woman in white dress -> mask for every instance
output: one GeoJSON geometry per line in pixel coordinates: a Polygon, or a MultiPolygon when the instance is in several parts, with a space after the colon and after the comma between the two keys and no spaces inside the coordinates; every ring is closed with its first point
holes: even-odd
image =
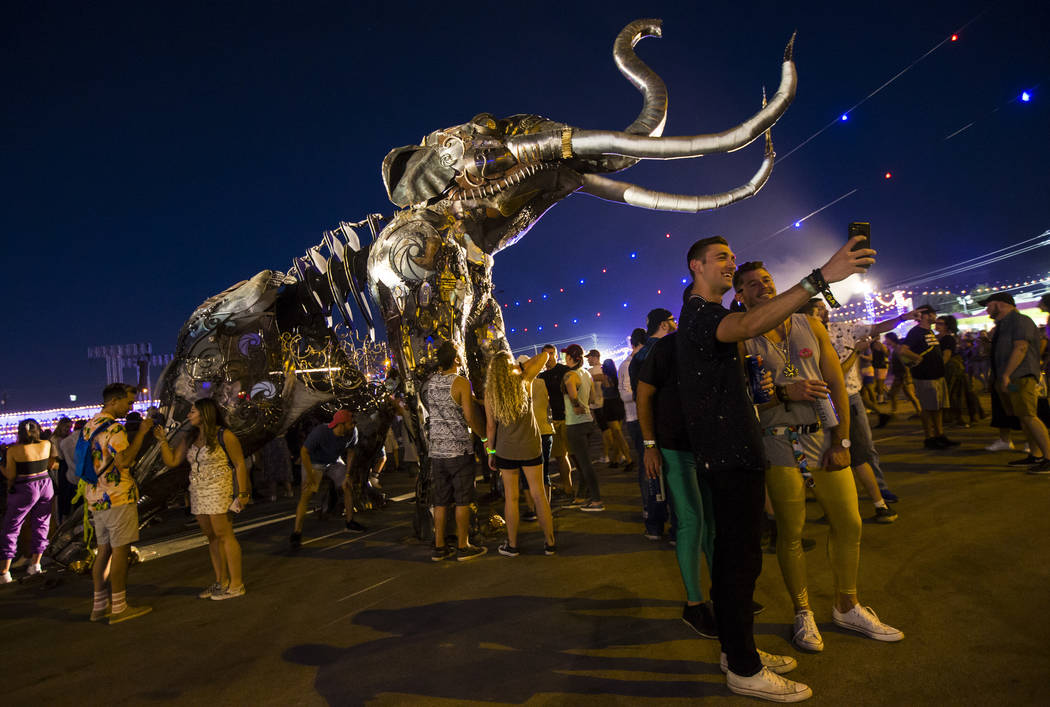
{"type": "Polygon", "coordinates": [[[154,433],[159,442],[163,462],[170,467],[177,467],[185,461],[190,463],[189,490],[191,509],[209,543],[209,551],[216,581],[197,595],[204,599],[221,600],[242,596],[245,592],[241,569],[241,550],[234,534],[228,511],[239,512],[250,499],[248,475],[240,443],[236,435],[225,427],[220,408],[211,398],[201,398],[192,405],[187,419],[192,427],[181,439],[173,452],[163,430],[155,426],[154,433]],[[237,476],[239,493],[234,498],[233,485],[234,470],[237,476]]]}

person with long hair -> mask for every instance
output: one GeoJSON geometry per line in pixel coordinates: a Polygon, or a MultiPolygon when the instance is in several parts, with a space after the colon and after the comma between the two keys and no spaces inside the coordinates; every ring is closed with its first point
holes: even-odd
{"type": "Polygon", "coordinates": [[[939,315],[934,323],[945,364],[945,377],[948,390],[948,399],[949,407],[945,414],[949,422],[961,427],[969,427],[985,415],[973,390],[972,378],[967,372],[963,358],[960,352],[958,323],[954,315],[939,315]],[[963,416],[964,408],[968,413],[971,422],[966,423],[963,416]]]}
{"type": "Polygon", "coordinates": [[[55,460],[54,448],[50,441],[41,439],[41,427],[35,419],[26,419],[19,423],[17,431],[17,443],[8,448],[3,472],[8,488],[7,508],[3,520],[3,535],[0,541],[0,556],[2,563],[0,574],[0,584],[5,584],[13,581],[10,571],[11,564],[17,553],[17,543],[23,525],[27,520],[31,529],[30,563],[27,570],[28,575],[42,574],[41,561],[42,553],[47,548],[54,490],[49,471],[55,460]]]}
{"type": "Polygon", "coordinates": [[[542,475],[543,464],[541,435],[536,420],[532,403],[532,384],[548,359],[548,352],[543,351],[522,364],[515,364],[508,352],[502,351],[494,354],[489,363],[486,381],[485,402],[487,417],[487,438],[492,446],[486,448],[490,469],[500,472],[504,488],[507,540],[497,548],[501,555],[515,557],[520,554],[518,546],[519,506],[519,471],[523,472],[536,510],[537,519],[544,534],[544,554],[553,556],[556,552],[552,513],[545,491],[542,475]]]}
{"type": "Polygon", "coordinates": [[[188,460],[190,465],[189,486],[191,510],[208,542],[210,557],[216,581],[198,594],[201,599],[223,600],[245,595],[242,573],[241,551],[227,511],[239,512],[250,498],[248,474],[239,440],[233,432],[226,428],[221,409],[211,398],[200,398],[191,406],[187,419],[192,428],[181,439],[176,449],[172,450],[162,429],[155,428],[154,433],[159,442],[163,462],[171,468],[188,460]],[[236,472],[238,493],[234,497],[233,482],[236,472]]]}

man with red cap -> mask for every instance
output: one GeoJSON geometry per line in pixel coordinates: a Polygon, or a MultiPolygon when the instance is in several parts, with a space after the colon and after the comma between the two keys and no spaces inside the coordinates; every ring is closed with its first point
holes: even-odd
{"type": "Polygon", "coordinates": [[[300,451],[302,475],[300,497],[296,512],[294,530],[290,537],[291,550],[298,549],[301,545],[302,526],[311,498],[318,488],[322,476],[326,476],[343,489],[347,530],[356,533],[364,532],[368,529],[353,520],[353,484],[347,472],[352,464],[358,439],[358,434],[353,412],[347,409],[340,409],[334,414],[330,423],[317,425],[309,434],[300,451]]]}

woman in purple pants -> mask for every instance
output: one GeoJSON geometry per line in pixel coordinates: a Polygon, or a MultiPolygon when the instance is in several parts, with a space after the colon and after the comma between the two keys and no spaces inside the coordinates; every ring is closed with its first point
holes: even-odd
{"type": "Polygon", "coordinates": [[[43,572],[40,565],[42,553],[47,548],[52,499],[54,492],[48,470],[55,462],[55,455],[50,441],[41,440],[41,428],[36,420],[28,419],[19,423],[17,434],[18,443],[10,447],[7,452],[6,463],[2,471],[8,487],[8,501],[2,529],[3,535],[0,541],[0,558],[2,565],[0,584],[13,582],[10,572],[10,566],[17,553],[17,542],[23,525],[28,519],[31,536],[31,561],[26,574],[33,575],[43,572]]]}

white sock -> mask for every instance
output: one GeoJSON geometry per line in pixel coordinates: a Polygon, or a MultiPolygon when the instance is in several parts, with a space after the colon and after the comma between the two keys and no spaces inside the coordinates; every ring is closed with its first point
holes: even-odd
{"type": "Polygon", "coordinates": [[[881,508],[885,509],[888,508],[887,503],[883,500],[879,500],[874,502],[874,506],[877,508],[881,508]]]}

